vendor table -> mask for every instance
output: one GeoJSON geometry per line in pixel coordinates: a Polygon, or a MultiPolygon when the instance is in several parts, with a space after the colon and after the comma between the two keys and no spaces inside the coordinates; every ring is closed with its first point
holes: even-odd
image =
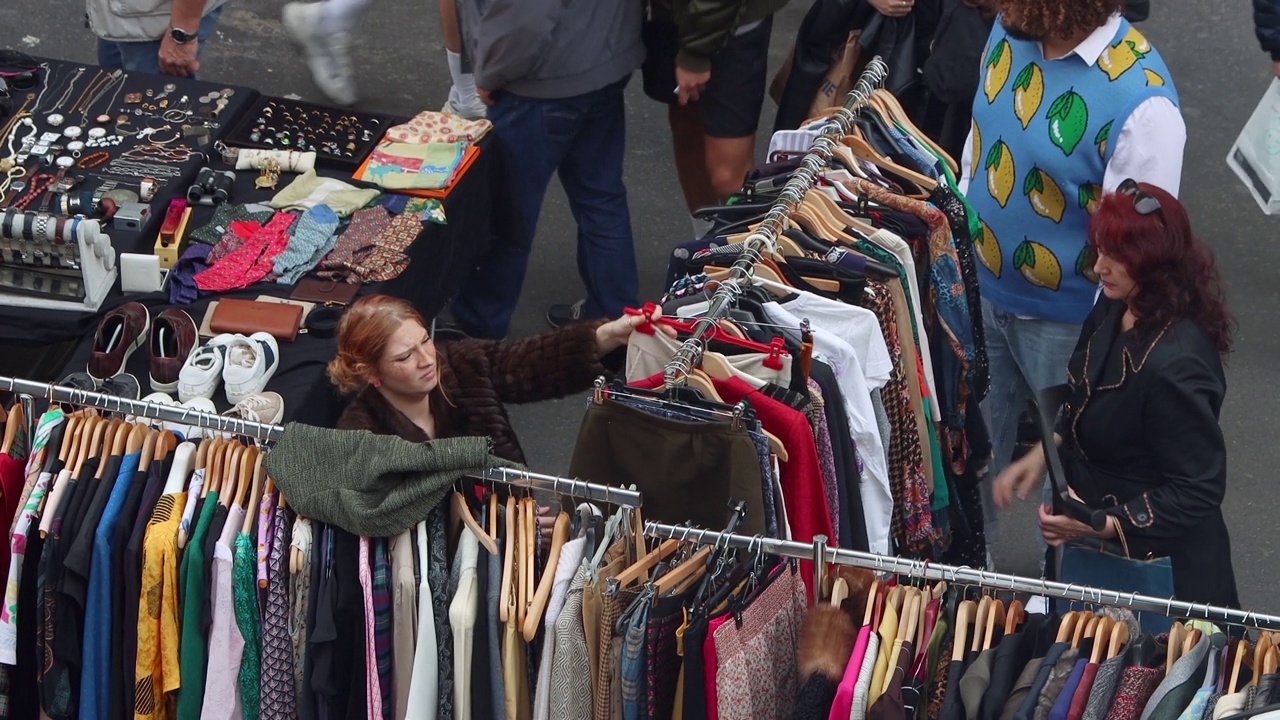
{"type": "MultiPolygon", "coordinates": [[[[424,223],[422,232],[407,251],[409,267],[393,280],[361,286],[360,294],[385,293],[409,299],[425,317],[434,318],[459,289],[481,254],[490,246],[493,238],[519,231],[502,153],[496,151],[496,138],[490,134],[479,142],[479,155],[442,201],[447,224],[424,223]]],[[[0,369],[5,374],[53,382],[70,371],[83,370],[91,350],[92,337],[101,315],[124,302],[135,301],[145,304],[154,316],[169,305],[167,292],[123,295],[117,282],[98,313],[0,307],[0,369]]],[[[267,388],[285,397],[286,420],[301,417],[320,424],[336,419],[342,405],[324,377],[324,367],[334,353],[335,340],[300,334],[294,342],[282,342],[280,366],[267,388]]],[[[182,197],[203,163],[195,162],[184,168],[183,178],[167,185],[152,203],[152,220],[139,232],[108,231],[117,252],[149,253],[170,197],[182,197]]],[[[288,297],[294,286],[264,281],[241,290],[207,296],[184,307],[198,325],[210,302],[223,297],[255,298],[261,295],[288,297]]],[[[202,95],[228,86],[132,73],[127,88],[175,83],[178,87],[170,95],[202,95]]],[[[234,93],[214,138],[228,134],[259,95],[250,88],[233,88],[234,93]]],[[[266,202],[276,191],[255,189],[256,170],[239,172],[230,200],[235,203],[266,202]]],[[[126,370],[138,378],[147,394],[149,358],[145,348],[140,348],[130,359],[126,370]]],[[[319,164],[316,173],[366,187],[375,187],[350,179],[351,171],[319,164]]],[[[189,227],[193,230],[207,223],[215,208],[195,205],[189,227]]],[[[214,170],[229,169],[208,146],[214,170]]],[[[214,400],[223,410],[227,404],[220,391],[214,400]]],[[[294,176],[285,174],[278,187],[283,188],[294,176]]],[[[67,65],[50,60],[51,68],[67,65]]]]}

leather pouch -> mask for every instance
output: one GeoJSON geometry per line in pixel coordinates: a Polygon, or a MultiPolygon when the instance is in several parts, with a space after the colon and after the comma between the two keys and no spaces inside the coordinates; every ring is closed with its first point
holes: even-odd
{"type": "Polygon", "coordinates": [[[255,332],[267,332],[279,340],[292,341],[297,337],[303,313],[303,307],[294,304],[269,303],[238,299],[225,298],[220,300],[212,315],[210,327],[214,333],[237,333],[249,335],[255,332]]]}
{"type": "Polygon", "coordinates": [[[359,283],[338,282],[317,278],[308,277],[299,281],[289,299],[328,305],[349,305],[354,299],[360,287],[359,283]]]}

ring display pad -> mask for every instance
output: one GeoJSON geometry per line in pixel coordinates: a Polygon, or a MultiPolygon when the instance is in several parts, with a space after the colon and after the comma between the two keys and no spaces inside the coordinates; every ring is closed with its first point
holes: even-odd
{"type": "MultiPolygon", "coordinates": [[[[96,312],[114,284],[118,273],[116,252],[98,220],[86,220],[78,224],[74,233],[76,259],[78,267],[46,268],[29,264],[0,264],[0,306],[96,312]]],[[[44,252],[35,241],[4,241],[16,243],[9,252],[44,252]]]]}

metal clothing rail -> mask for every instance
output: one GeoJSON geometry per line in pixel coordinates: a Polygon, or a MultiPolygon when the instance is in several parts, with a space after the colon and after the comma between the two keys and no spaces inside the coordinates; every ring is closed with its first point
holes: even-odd
{"type": "Polygon", "coordinates": [[[624,507],[639,508],[642,502],[642,495],[639,491],[588,482],[581,480],[541,474],[508,468],[491,468],[482,473],[481,478],[486,481],[502,483],[509,485],[566,494],[578,498],[624,507]]]}
{"type": "Polygon", "coordinates": [[[253,438],[263,441],[279,441],[283,436],[284,430],[283,426],[248,421],[184,407],[130,399],[48,383],[41,383],[24,379],[0,376],[0,390],[26,394],[46,399],[51,403],[64,403],[85,407],[93,407],[109,411],[180,424],[192,425],[253,438]]]}
{"type": "MultiPolygon", "coordinates": [[[[46,399],[50,403],[63,403],[83,407],[89,407],[156,420],[201,427],[275,443],[284,437],[284,426],[242,420],[182,407],[129,399],[52,384],[0,375],[0,390],[46,399]]],[[[640,507],[642,500],[641,492],[578,480],[505,468],[490,468],[481,473],[481,479],[486,481],[549,491],[619,506],[640,507]]]]}
{"type": "Polygon", "coordinates": [[[888,75],[887,64],[877,55],[871,60],[840,108],[833,116],[802,160],[799,168],[793,172],[761,223],[744,241],[742,253],[729,269],[730,276],[720,282],[709,303],[708,310],[698,320],[693,329],[692,336],[684,342],[664,369],[664,385],[668,388],[681,384],[702,356],[708,339],[719,319],[725,316],[740,294],[741,284],[751,278],[754,265],[762,259],[762,250],[777,248],[776,240],[783,230],[785,221],[802,201],[834,154],[838,138],[848,133],[854,124],[855,114],[888,75]]]}
{"type": "Polygon", "coordinates": [[[650,537],[688,541],[699,544],[753,551],[757,549],[776,556],[815,561],[815,588],[820,587],[826,563],[858,567],[926,580],[945,580],[949,583],[1040,595],[1090,604],[1117,606],[1172,617],[1195,618],[1280,632],[1280,617],[1247,611],[1112,590],[953,566],[838,548],[827,547],[825,536],[816,536],[812,544],[705,530],[692,527],[646,522],[645,534],[650,537]]]}

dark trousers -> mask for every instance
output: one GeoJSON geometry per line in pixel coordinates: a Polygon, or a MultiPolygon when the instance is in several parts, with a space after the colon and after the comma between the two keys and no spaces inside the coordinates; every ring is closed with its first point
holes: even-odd
{"type": "Polygon", "coordinates": [[[577,267],[587,293],[583,317],[618,317],[624,306],[637,306],[638,277],[625,187],[622,180],[625,137],[624,90],[629,77],[598,90],[571,98],[551,100],[528,98],[505,92],[497,93],[487,115],[507,154],[508,168],[524,228],[519,236],[490,248],[451,307],[461,329],[476,337],[499,338],[505,336],[521,292],[545,194],[553,175],[558,175],[577,224],[577,267]]]}
{"type": "Polygon", "coordinates": [[[747,514],[738,532],[749,535],[766,533],[760,464],[753,442],[744,428],[733,429],[730,422],[667,419],[607,401],[589,406],[581,424],[569,470],[570,476],[598,483],[625,486],[634,483],[642,494],[644,517],[674,524],[690,523],[703,529],[720,530],[726,526],[730,516],[729,501],[746,501],[747,514]]]}

